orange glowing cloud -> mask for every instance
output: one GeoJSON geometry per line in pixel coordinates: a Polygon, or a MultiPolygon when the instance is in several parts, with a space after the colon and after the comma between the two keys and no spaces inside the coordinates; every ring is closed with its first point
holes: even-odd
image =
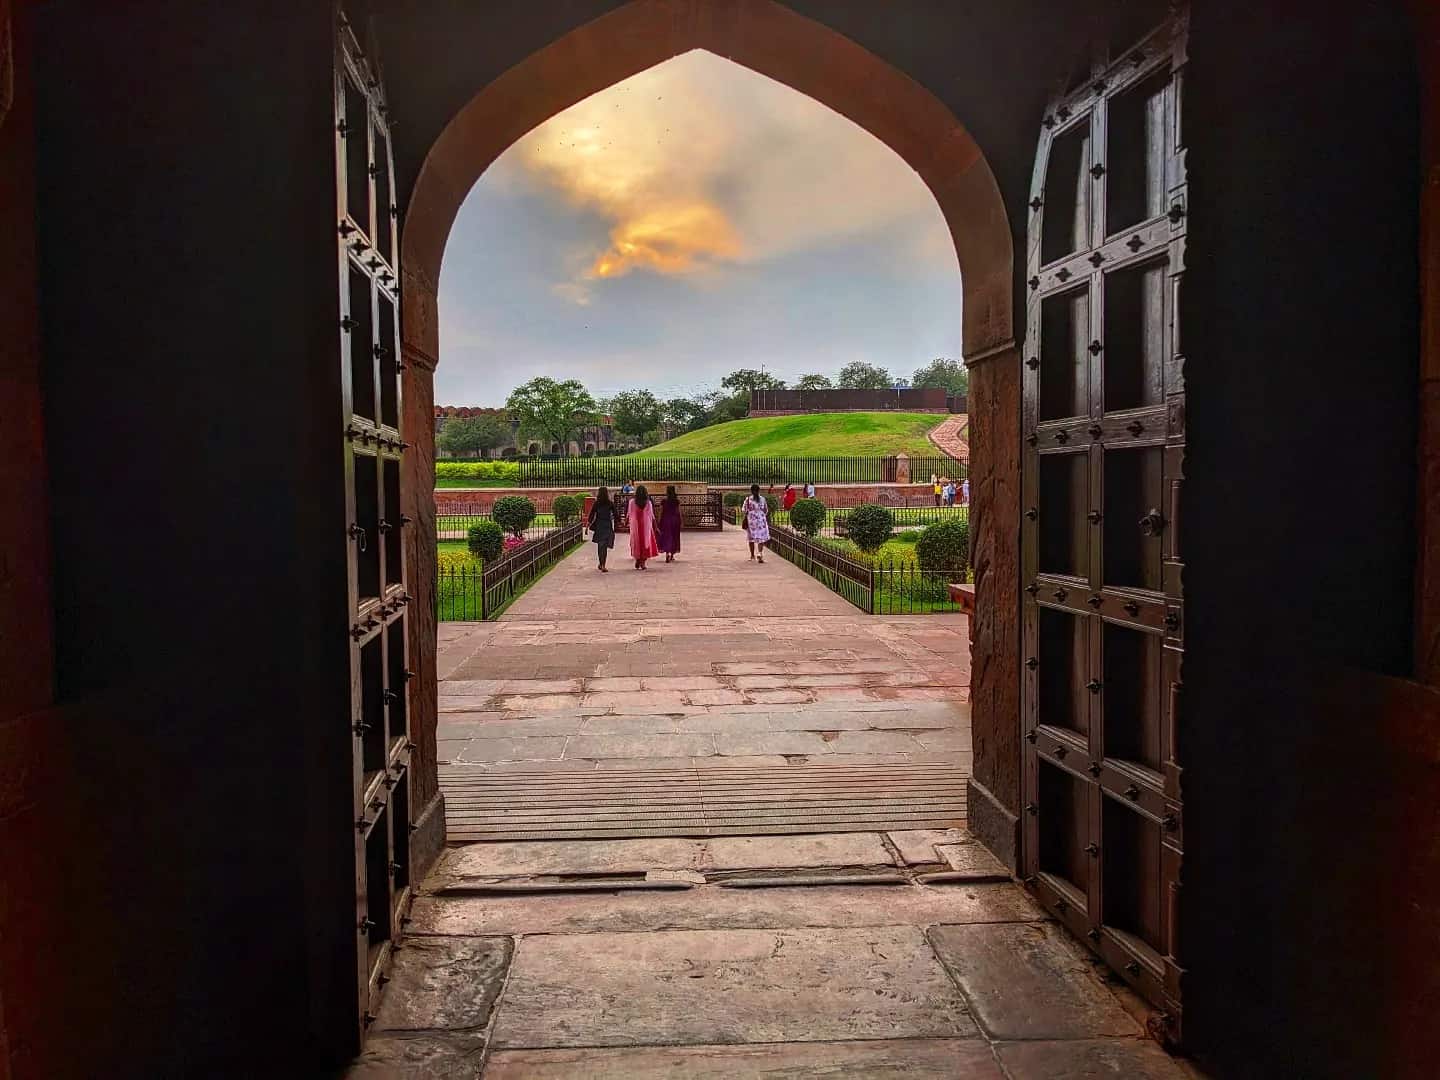
{"type": "Polygon", "coordinates": [[[684,273],[708,261],[735,258],[740,252],[739,240],[726,215],[717,207],[704,201],[680,205],[667,205],[625,216],[611,231],[612,247],[596,258],[588,272],[591,278],[614,278],[642,267],[665,274],[684,273]]]}

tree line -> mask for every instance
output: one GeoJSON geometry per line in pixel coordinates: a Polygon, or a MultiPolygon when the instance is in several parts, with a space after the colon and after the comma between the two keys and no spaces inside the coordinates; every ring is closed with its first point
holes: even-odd
{"type": "MultiPolygon", "coordinates": [[[[508,397],[504,407],[505,419],[495,415],[448,419],[436,442],[447,455],[486,454],[510,441],[511,422],[518,421],[519,437],[566,448],[581,431],[608,416],[615,433],[646,445],[686,432],[746,417],[752,390],[786,390],[787,382],[761,370],[747,368],[735,370],[722,379],[719,388],[692,396],[661,399],[648,390],[636,389],[597,399],[578,381],[537,377],[517,387],[508,397]]],[[[846,364],[833,378],[820,374],[805,374],[795,381],[794,390],[852,389],[941,388],[952,394],[968,393],[968,372],[961,361],[938,357],[914,372],[910,379],[898,378],[882,367],[861,362],[846,364]]]]}

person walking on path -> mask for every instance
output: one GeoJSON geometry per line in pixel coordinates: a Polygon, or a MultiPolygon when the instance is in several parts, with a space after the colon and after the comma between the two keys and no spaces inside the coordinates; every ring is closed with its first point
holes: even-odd
{"type": "Polygon", "coordinates": [[[765,546],[770,540],[768,517],[768,502],[761,496],[759,484],[752,484],[750,497],[745,500],[742,506],[751,559],[763,564],[765,546]]]}
{"type": "Polygon", "coordinates": [[[942,492],[942,486],[938,475],[932,473],[930,482],[933,489],[934,501],[936,507],[941,506],[942,492]]]}
{"type": "Polygon", "coordinates": [[[592,541],[597,545],[598,567],[600,572],[609,572],[606,563],[608,552],[613,547],[619,516],[618,509],[610,499],[608,488],[602,485],[597,489],[596,496],[586,523],[592,535],[592,541]]]}
{"type": "Polygon", "coordinates": [[[665,563],[675,562],[674,556],[681,550],[681,540],[680,536],[682,525],[681,505],[674,485],[668,485],[665,497],[660,504],[657,542],[659,550],[665,554],[665,563]]]}
{"type": "Polygon", "coordinates": [[[797,500],[797,493],[791,483],[787,482],[784,489],[782,499],[782,507],[787,513],[791,510],[797,500]]]}
{"type": "Polygon", "coordinates": [[[961,487],[961,504],[967,506],[970,504],[970,483],[968,476],[962,480],[961,487]]]}
{"type": "Polygon", "coordinates": [[[807,482],[804,487],[804,493],[806,498],[814,498],[816,493],[815,485],[811,482],[807,482]]]}
{"type": "Polygon", "coordinates": [[[628,508],[628,516],[630,536],[630,551],[637,570],[646,570],[645,562],[659,555],[656,537],[654,505],[645,485],[641,484],[636,487],[628,508]]]}

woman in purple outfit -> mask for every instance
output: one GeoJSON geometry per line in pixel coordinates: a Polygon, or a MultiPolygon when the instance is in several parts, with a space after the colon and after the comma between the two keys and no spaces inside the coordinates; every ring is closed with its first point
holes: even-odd
{"type": "Polygon", "coordinates": [[[665,498],[660,502],[657,533],[659,550],[665,554],[665,563],[675,562],[674,557],[681,549],[680,535],[682,526],[681,506],[674,485],[667,485],[665,498]]]}

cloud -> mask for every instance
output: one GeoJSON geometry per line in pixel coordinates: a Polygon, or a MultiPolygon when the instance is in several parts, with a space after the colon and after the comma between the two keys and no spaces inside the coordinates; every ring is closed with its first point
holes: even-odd
{"type": "Polygon", "coordinates": [[[697,49],[629,78],[564,110],[518,141],[496,164],[506,183],[544,187],[560,194],[572,207],[600,215],[609,225],[609,247],[590,251],[583,270],[564,269],[567,281],[615,278],[640,270],[663,275],[689,275],[734,264],[751,264],[829,245],[847,237],[883,229],[894,234],[895,245],[928,262],[954,256],[928,242],[941,215],[926,187],[905,163],[857,125],[810,98],[712,54],[697,49]]]}

